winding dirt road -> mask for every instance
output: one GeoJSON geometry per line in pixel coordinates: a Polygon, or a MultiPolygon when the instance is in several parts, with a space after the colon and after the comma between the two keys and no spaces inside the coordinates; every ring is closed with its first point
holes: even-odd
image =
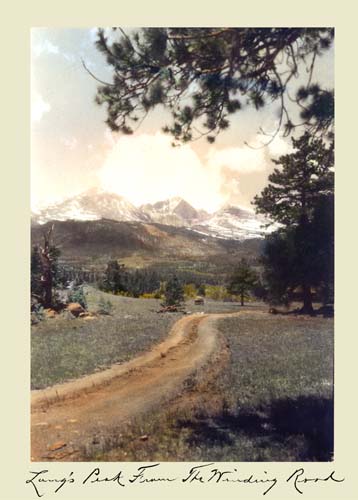
{"type": "Polygon", "coordinates": [[[215,325],[217,319],[233,314],[220,314],[200,315],[196,314],[184,317],[175,324],[166,340],[138,358],[122,365],[115,365],[107,370],[40,391],[33,391],[31,398],[31,460],[37,462],[53,460],[58,461],[66,461],[81,460],[81,451],[93,443],[97,444],[122,424],[129,423],[131,419],[156,408],[162,408],[177,396],[183,389],[184,382],[211,359],[220,355],[223,345],[215,325]]]}

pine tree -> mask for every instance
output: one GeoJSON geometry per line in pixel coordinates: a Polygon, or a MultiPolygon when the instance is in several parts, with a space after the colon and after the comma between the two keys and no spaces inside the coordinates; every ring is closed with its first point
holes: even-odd
{"type": "Polygon", "coordinates": [[[241,259],[237,267],[231,276],[229,282],[227,289],[230,294],[240,296],[241,306],[244,306],[244,300],[248,297],[248,293],[254,288],[257,282],[258,278],[257,274],[251,267],[248,263],[246,259],[241,259]]]}
{"type": "MultiPolygon", "coordinates": [[[[101,81],[97,91],[96,102],[107,107],[107,124],[113,130],[129,134],[154,107],[161,105],[169,109],[173,121],[162,129],[173,136],[176,141],[191,141],[201,135],[206,135],[209,142],[213,142],[219,132],[229,127],[231,117],[247,105],[259,109],[268,102],[277,101],[280,105],[280,126],[284,124],[287,135],[296,127],[289,115],[285,100],[290,81],[300,72],[307,75],[307,84],[297,90],[294,99],[299,106],[301,120],[311,131],[325,133],[333,130],[334,91],[311,82],[313,68],[318,57],[331,46],[335,31],[330,28],[231,28],[143,28],[128,34],[121,28],[115,28],[110,39],[102,28],[98,30],[97,47],[113,70],[112,82],[101,81]]],[[[87,71],[96,78],[84,64],[87,71]]]]}
{"type": "Polygon", "coordinates": [[[287,306],[290,301],[290,293],[300,284],[296,274],[295,253],[295,247],[294,228],[285,228],[287,229],[277,231],[269,235],[265,239],[265,244],[261,260],[264,267],[264,272],[263,277],[264,281],[264,285],[267,291],[265,300],[274,305],[283,303],[287,306]]]}
{"type": "Polygon", "coordinates": [[[312,233],[314,241],[316,269],[319,277],[318,284],[321,289],[322,301],[324,305],[334,302],[334,198],[333,194],[321,198],[318,202],[313,214],[312,225],[312,233]]]}
{"type": "Polygon", "coordinates": [[[176,275],[173,275],[166,283],[164,295],[165,299],[164,305],[167,306],[173,306],[173,305],[177,306],[181,305],[184,301],[184,290],[182,285],[179,281],[176,275]]]}
{"type": "Polygon", "coordinates": [[[123,292],[127,290],[126,283],[126,274],[124,270],[124,264],[120,264],[116,259],[108,261],[103,281],[103,288],[105,291],[109,291],[114,293],[123,292]]]}
{"type": "Polygon", "coordinates": [[[274,221],[287,226],[301,224],[312,219],[313,214],[318,201],[324,196],[333,194],[334,184],[334,174],[332,170],[334,162],[333,144],[327,147],[321,138],[316,138],[306,131],[299,139],[292,138],[293,152],[282,156],[277,160],[271,160],[274,164],[279,165],[268,178],[269,183],[260,194],[254,198],[257,213],[267,215],[274,221]]]}
{"type": "Polygon", "coordinates": [[[53,236],[54,224],[42,232],[44,241],[43,246],[33,246],[31,254],[31,296],[45,308],[50,308],[54,306],[54,288],[58,285],[59,269],[58,259],[60,255],[60,251],[57,246],[53,244],[53,236]]]}
{"type": "Polygon", "coordinates": [[[303,312],[313,313],[312,298],[312,286],[322,279],[321,262],[317,258],[318,250],[323,251],[324,237],[332,240],[333,230],[330,225],[332,219],[326,217],[326,224],[319,220],[319,208],[333,198],[334,182],[333,164],[334,160],[333,145],[326,146],[322,139],[313,137],[307,132],[297,139],[292,138],[294,151],[273,161],[281,168],[275,168],[274,172],[269,176],[269,184],[254,201],[258,213],[266,215],[283,226],[277,235],[268,238],[266,254],[263,259],[269,269],[268,275],[276,282],[275,289],[280,278],[282,289],[287,288],[289,282],[298,284],[302,287],[303,303],[303,312]],[[274,268],[278,269],[276,277],[271,276],[274,268]],[[280,268],[280,258],[283,264],[280,268]]]}
{"type": "Polygon", "coordinates": [[[40,250],[38,246],[34,245],[31,250],[31,296],[38,301],[42,301],[42,289],[41,278],[42,270],[40,254],[40,250]]]}

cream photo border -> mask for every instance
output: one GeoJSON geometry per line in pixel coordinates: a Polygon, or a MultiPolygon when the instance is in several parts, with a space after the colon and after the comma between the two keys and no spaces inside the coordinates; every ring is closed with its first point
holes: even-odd
{"type": "MultiPolygon", "coordinates": [[[[33,0],[29,2],[14,1],[3,8],[2,49],[2,104],[5,108],[1,124],[3,141],[1,197],[4,234],[1,247],[3,265],[1,334],[2,344],[1,382],[3,399],[1,418],[2,427],[0,497],[6,499],[36,498],[33,488],[25,483],[31,470],[50,469],[52,476],[61,477],[72,471],[81,475],[91,471],[91,463],[42,463],[38,466],[30,463],[30,336],[29,332],[30,166],[30,28],[36,27],[147,26],[329,26],[336,28],[335,68],[336,74],[336,255],[335,381],[335,458],[333,463],[304,463],[307,475],[323,477],[333,470],[346,482],[306,486],[304,499],[358,498],[358,489],[355,483],[356,441],[355,425],[356,419],[357,331],[353,316],[355,304],[354,288],[356,251],[355,230],[355,191],[358,178],[352,147],[356,142],[352,93],[357,74],[354,44],[356,13],[343,2],[330,3],[321,1],[304,0],[294,3],[285,1],[253,2],[222,1],[218,3],[183,1],[174,4],[163,0],[124,5],[117,1],[91,2],[82,0],[55,2],[33,0]]],[[[263,489],[224,484],[192,485],[177,483],[157,484],[121,489],[116,485],[95,485],[91,488],[81,488],[79,483],[65,488],[55,495],[46,493],[45,498],[121,498],[127,500],[142,498],[151,499],[217,499],[260,498],[263,489]]],[[[235,463],[241,474],[251,473],[275,475],[281,483],[266,496],[273,498],[300,498],[299,494],[284,480],[300,464],[284,463],[235,463]]],[[[162,463],[161,471],[171,475],[184,475],[191,465],[180,463],[162,463]]],[[[134,464],[100,464],[106,474],[116,473],[120,469],[134,471],[134,464]]]]}

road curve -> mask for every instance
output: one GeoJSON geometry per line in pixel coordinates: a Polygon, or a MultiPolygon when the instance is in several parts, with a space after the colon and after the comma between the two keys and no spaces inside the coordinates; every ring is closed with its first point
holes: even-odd
{"type": "Polygon", "coordinates": [[[123,423],[128,423],[132,418],[164,405],[174,398],[182,390],[184,381],[200,368],[204,366],[211,357],[222,348],[215,324],[218,319],[233,314],[195,314],[184,317],[175,324],[166,340],[148,352],[122,365],[115,365],[105,371],[86,376],[80,379],[39,391],[32,391],[31,400],[31,460],[35,462],[48,461],[66,461],[81,460],[81,451],[100,439],[104,439],[123,423]]]}

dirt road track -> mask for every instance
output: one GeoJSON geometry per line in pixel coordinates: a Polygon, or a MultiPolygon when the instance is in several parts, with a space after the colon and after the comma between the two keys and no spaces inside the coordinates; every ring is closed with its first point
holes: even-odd
{"type": "Polygon", "coordinates": [[[221,348],[221,343],[215,325],[216,320],[229,314],[197,315],[185,316],[175,324],[166,340],[147,353],[123,365],[115,365],[109,369],[71,382],[40,391],[33,391],[31,398],[31,460],[36,462],[45,461],[66,461],[81,460],[81,450],[92,443],[104,438],[111,432],[122,424],[127,423],[134,417],[155,409],[163,407],[179,393],[188,377],[205,365],[212,356],[217,355],[221,348]]]}

